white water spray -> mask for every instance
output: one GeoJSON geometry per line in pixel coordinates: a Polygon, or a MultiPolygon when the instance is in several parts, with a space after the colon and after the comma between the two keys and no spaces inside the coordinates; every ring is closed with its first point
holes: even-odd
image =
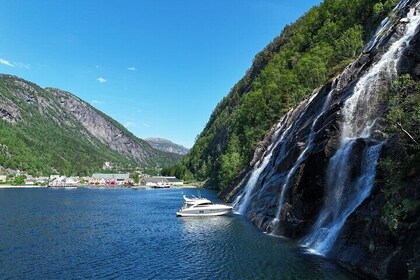
{"type": "Polygon", "coordinates": [[[307,142],[305,149],[302,151],[291,169],[289,171],[287,175],[284,183],[282,186],[275,219],[272,222],[271,230],[274,231],[278,228],[278,224],[280,220],[281,211],[283,207],[284,201],[284,197],[286,192],[289,187],[290,182],[298,168],[301,164],[307,157],[312,150],[315,136],[317,131],[315,129],[318,121],[325,111],[329,104],[331,96],[335,89],[334,87],[335,81],[333,81],[333,87],[325,98],[324,102],[319,114],[317,115],[312,123],[307,142]]]}
{"type": "Polygon", "coordinates": [[[252,195],[257,183],[257,181],[261,173],[269,163],[273,153],[274,148],[282,141],[284,137],[287,133],[290,128],[290,126],[285,129],[281,134],[279,138],[280,133],[284,128],[287,124],[288,116],[287,114],[282,126],[277,127],[272,139],[276,139],[267,149],[267,151],[262,160],[259,164],[257,163],[254,168],[247,182],[241,195],[237,196],[233,204],[236,211],[240,214],[245,215],[249,205],[251,199],[251,195],[252,195]]]}
{"type": "Polygon", "coordinates": [[[274,150],[277,146],[281,144],[280,150],[278,154],[283,156],[285,153],[285,148],[293,135],[295,130],[298,126],[303,118],[309,105],[317,95],[319,91],[316,91],[309,99],[306,103],[305,106],[300,114],[297,119],[289,124],[289,114],[291,111],[286,115],[283,121],[281,126],[277,128],[274,136],[273,137],[274,140],[267,150],[267,151],[259,166],[253,170],[241,194],[236,197],[234,203],[234,209],[240,214],[245,215],[249,207],[251,201],[254,194],[254,190],[257,184],[259,178],[261,174],[272,158],[274,150]]]}
{"type": "Polygon", "coordinates": [[[349,161],[352,155],[354,144],[354,139],[345,144],[343,148],[339,150],[331,160],[327,176],[328,180],[324,207],[313,227],[313,232],[305,239],[303,243],[318,253],[324,255],[329,252],[337,238],[340,231],[349,215],[363,202],[370,193],[375,178],[376,162],[379,156],[382,145],[382,143],[368,148],[364,151],[363,156],[361,175],[356,179],[352,181],[350,177],[350,170],[349,161]]]}
{"type": "MultiPolygon", "coordinates": [[[[325,255],[331,250],[347,218],[365,199],[370,194],[375,175],[375,164],[378,159],[383,142],[363,149],[361,165],[361,174],[353,180],[350,175],[352,152],[358,139],[368,139],[371,135],[372,129],[375,125],[377,114],[378,97],[377,92],[383,84],[383,80],[392,81],[397,75],[396,67],[405,47],[408,45],[420,22],[420,14],[413,10],[407,15],[409,22],[406,26],[404,35],[390,46],[388,50],[381,58],[358,82],[355,87],[352,96],[348,98],[342,111],[345,120],[342,125],[341,144],[335,155],[331,158],[327,172],[326,197],[323,208],[309,235],[303,240],[304,244],[319,253],[325,255]]],[[[402,7],[408,2],[404,0],[398,5],[402,7]]]]}

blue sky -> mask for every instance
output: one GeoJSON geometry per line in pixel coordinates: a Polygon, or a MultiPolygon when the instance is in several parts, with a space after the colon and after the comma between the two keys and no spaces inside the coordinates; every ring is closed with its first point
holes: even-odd
{"type": "Polygon", "coordinates": [[[55,0],[17,1],[1,1],[0,18],[0,72],[16,75],[45,87],[56,87],[73,93],[120,122],[140,138],[152,137],[163,137],[188,147],[192,146],[195,138],[202,130],[215,106],[244,74],[251,65],[253,57],[281,32],[285,24],[291,23],[321,1],[311,0],[278,1],[270,0],[167,0],[133,1],[55,0]]]}

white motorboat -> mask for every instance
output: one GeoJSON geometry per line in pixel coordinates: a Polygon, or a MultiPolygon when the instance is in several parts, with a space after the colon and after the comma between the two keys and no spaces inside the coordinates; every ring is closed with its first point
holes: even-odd
{"type": "Polygon", "coordinates": [[[198,198],[194,196],[191,198],[189,198],[185,195],[183,195],[184,202],[187,203],[191,204],[196,203],[204,202],[207,203],[211,203],[211,201],[205,198],[201,198],[201,197],[198,198]]]}
{"type": "Polygon", "coordinates": [[[186,217],[212,216],[224,215],[228,213],[232,210],[232,206],[225,205],[221,204],[214,204],[209,200],[205,198],[187,198],[184,194],[183,197],[185,203],[177,213],[176,212],[177,216],[186,217]]]}

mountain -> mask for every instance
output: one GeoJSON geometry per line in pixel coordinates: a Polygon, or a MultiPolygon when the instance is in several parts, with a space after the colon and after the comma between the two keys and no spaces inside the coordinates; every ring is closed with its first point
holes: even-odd
{"type": "Polygon", "coordinates": [[[176,165],[164,171],[169,174],[205,180],[207,186],[217,188],[223,198],[233,202],[236,211],[248,218],[263,231],[275,235],[292,238],[312,251],[333,259],[363,278],[374,279],[419,279],[420,209],[420,130],[419,126],[420,90],[420,0],[384,1],[359,0],[349,1],[327,1],[312,9],[295,23],[290,26],[255,58],[252,66],[245,76],[217,106],[189,154],[176,165]]]}
{"type": "Polygon", "coordinates": [[[190,150],[181,145],[172,142],[166,139],[160,138],[151,137],[144,139],[147,143],[148,143],[154,148],[161,151],[173,153],[182,155],[186,155],[189,151],[190,150]]]}
{"type": "Polygon", "coordinates": [[[13,76],[0,74],[0,146],[0,165],[5,168],[18,169],[34,174],[50,174],[54,173],[86,175],[101,170],[105,162],[110,162],[114,170],[127,170],[139,167],[149,167],[164,166],[176,162],[180,157],[175,154],[162,152],[153,148],[146,142],[136,137],[120,124],[111,118],[70,93],[57,89],[40,87],[35,84],[13,76]]]}
{"type": "Polygon", "coordinates": [[[383,19],[396,3],[390,0],[384,1],[362,0],[344,1],[326,0],[319,6],[312,9],[294,23],[285,27],[281,35],[277,37],[263,50],[255,56],[252,66],[245,75],[218,104],[211,115],[209,120],[188,154],[179,164],[164,172],[174,174],[185,179],[194,179],[206,181],[206,186],[219,189],[228,188],[239,173],[252,161],[254,149],[280,117],[294,107],[314,90],[333,78],[347,65],[355,59],[383,19]]]}

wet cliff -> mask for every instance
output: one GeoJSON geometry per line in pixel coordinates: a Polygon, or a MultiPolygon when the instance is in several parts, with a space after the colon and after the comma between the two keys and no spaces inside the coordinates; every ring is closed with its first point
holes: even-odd
{"type": "MultiPolygon", "coordinates": [[[[418,258],[419,230],[415,220],[418,215],[418,207],[413,207],[415,213],[401,217],[406,223],[396,235],[383,221],[387,198],[384,194],[384,186],[380,179],[386,171],[377,167],[386,156],[395,155],[399,148],[395,138],[385,130],[388,125],[385,115],[389,106],[385,96],[399,76],[407,74],[414,80],[420,80],[420,9],[418,1],[401,1],[388,18],[383,21],[361,54],[338,75],[325,85],[317,89],[305,100],[281,117],[257,148],[250,166],[237,178],[235,186],[221,193],[225,198],[234,202],[236,211],[246,216],[262,230],[275,235],[280,235],[296,239],[309,250],[338,260],[345,266],[363,276],[381,279],[405,279],[414,274],[418,258]]],[[[418,175],[415,170],[404,191],[406,196],[411,195],[418,201],[418,175]]]]}

